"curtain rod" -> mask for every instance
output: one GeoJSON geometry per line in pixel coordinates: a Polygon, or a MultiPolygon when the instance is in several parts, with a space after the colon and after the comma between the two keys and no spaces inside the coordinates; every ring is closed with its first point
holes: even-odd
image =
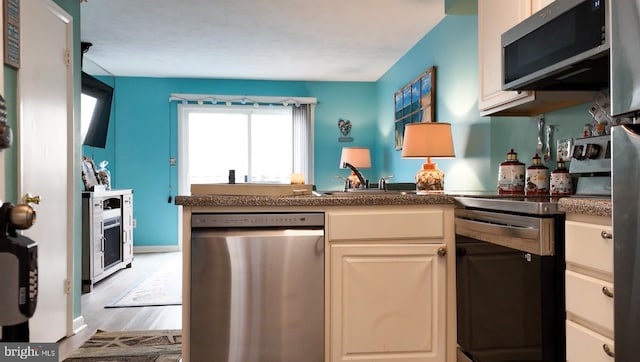
{"type": "Polygon", "coordinates": [[[203,104],[207,103],[214,104],[220,103],[229,105],[234,104],[271,104],[294,105],[298,106],[302,104],[317,104],[317,99],[314,97],[288,97],[266,96],[255,96],[233,95],[200,94],[193,94],[171,93],[169,98],[169,102],[175,101],[184,102],[194,102],[199,104],[203,104]]]}

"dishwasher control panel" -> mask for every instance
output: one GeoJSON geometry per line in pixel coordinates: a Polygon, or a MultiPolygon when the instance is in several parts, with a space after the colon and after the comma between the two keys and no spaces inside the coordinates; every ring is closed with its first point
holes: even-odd
{"type": "Polygon", "coordinates": [[[236,227],[279,227],[324,226],[324,213],[207,213],[203,214],[192,214],[192,228],[207,227],[223,228],[236,227]]]}

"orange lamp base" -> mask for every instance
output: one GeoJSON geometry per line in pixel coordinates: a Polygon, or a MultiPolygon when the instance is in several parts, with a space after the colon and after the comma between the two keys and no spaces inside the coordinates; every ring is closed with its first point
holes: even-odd
{"type": "Polygon", "coordinates": [[[444,172],[438,169],[435,163],[431,163],[428,158],[427,163],[423,164],[423,168],[415,175],[416,188],[417,193],[444,192],[444,172]]]}

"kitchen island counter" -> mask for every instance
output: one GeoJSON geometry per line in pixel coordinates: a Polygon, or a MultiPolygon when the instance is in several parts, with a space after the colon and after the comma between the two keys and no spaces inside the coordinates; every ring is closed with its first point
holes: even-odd
{"type": "Polygon", "coordinates": [[[450,204],[454,203],[453,195],[445,194],[415,195],[417,194],[391,193],[382,193],[354,195],[343,195],[303,196],[276,197],[260,196],[234,196],[212,195],[176,196],[175,203],[177,205],[193,207],[225,207],[229,206],[234,207],[266,207],[285,206],[308,207],[341,206],[365,206],[388,205],[427,205],[450,204]]]}
{"type": "MultiPolygon", "coordinates": [[[[431,205],[454,204],[454,197],[459,195],[451,193],[420,195],[410,193],[366,194],[357,195],[341,195],[337,194],[318,196],[301,196],[279,197],[257,196],[232,196],[212,195],[176,196],[175,201],[176,205],[192,207],[313,207],[338,206],[367,206],[390,205],[431,205]]],[[[611,216],[611,199],[586,197],[564,197],[558,200],[558,206],[560,211],[567,213],[597,216],[611,216]]]]}

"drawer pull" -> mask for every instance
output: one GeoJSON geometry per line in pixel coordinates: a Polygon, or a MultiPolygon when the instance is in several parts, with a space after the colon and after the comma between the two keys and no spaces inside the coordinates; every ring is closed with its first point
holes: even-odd
{"type": "Polygon", "coordinates": [[[602,289],[602,293],[606,296],[612,298],[614,297],[613,292],[610,290],[605,286],[603,286],[602,289]]]}
{"type": "Polygon", "coordinates": [[[603,347],[603,350],[607,355],[611,357],[615,357],[615,355],[614,351],[611,350],[611,347],[608,346],[608,344],[603,344],[602,349],[603,347]]]}
{"type": "Polygon", "coordinates": [[[437,251],[437,255],[441,257],[446,256],[447,252],[446,248],[444,247],[439,247],[437,251]]]}
{"type": "Polygon", "coordinates": [[[606,231],[602,230],[604,231],[601,231],[601,237],[604,239],[612,239],[612,233],[610,233],[606,231]]]}

